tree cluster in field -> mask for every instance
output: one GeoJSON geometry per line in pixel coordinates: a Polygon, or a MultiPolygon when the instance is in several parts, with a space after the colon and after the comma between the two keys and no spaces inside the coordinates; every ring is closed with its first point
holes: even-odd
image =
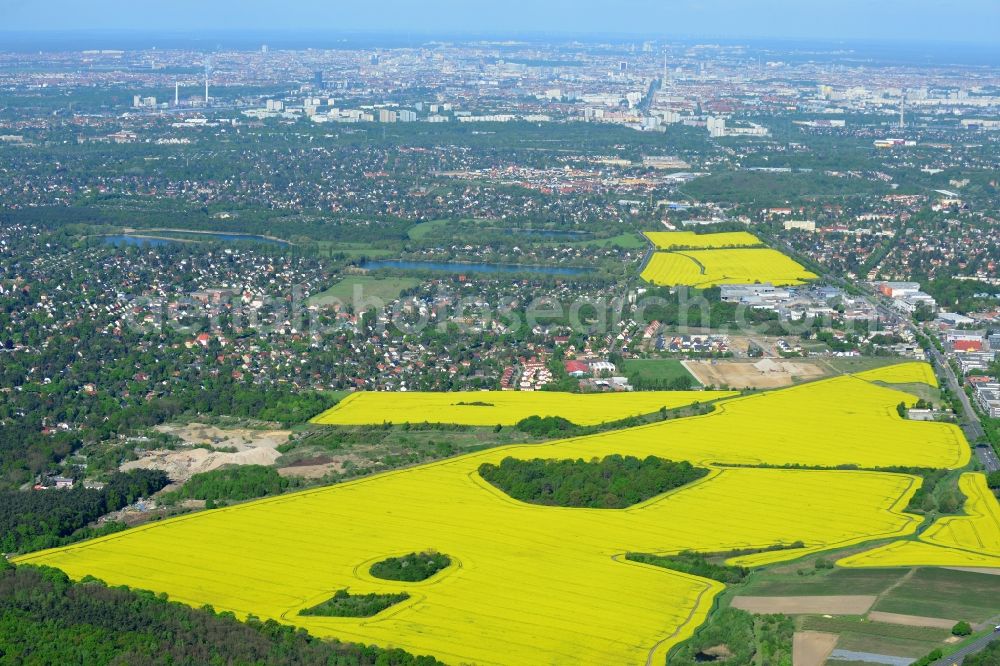
{"type": "Polygon", "coordinates": [[[376,563],[371,566],[369,571],[372,576],[383,579],[408,582],[416,582],[425,580],[451,565],[451,559],[446,555],[439,553],[426,551],[419,553],[415,552],[399,557],[391,557],[376,563]]]}
{"type": "Polygon", "coordinates": [[[716,660],[728,664],[767,664],[771,666],[792,666],[792,638],[794,631],[794,624],[791,618],[785,615],[756,615],[730,607],[712,614],[706,624],[699,628],[693,637],[676,648],[669,658],[671,666],[693,666],[716,660]],[[721,645],[725,650],[725,654],[717,653],[721,645]]]}
{"type": "Polygon", "coordinates": [[[499,466],[484,462],[478,472],[487,481],[512,497],[525,502],[553,506],[621,509],[705,477],[709,470],[695,467],[686,461],[676,462],[651,456],[641,459],[631,456],[611,455],[599,460],[520,460],[508,457],[502,460],[499,466]]]}
{"type": "Polygon", "coordinates": [[[705,554],[692,551],[684,551],[678,554],[661,556],[653,554],[628,552],[626,556],[627,560],[648,564],[719,581],[728,584],[737,584],[743,582],[749,574],[750,569],[739,566],[730,566],[711,562],[705,554]]]}
{"type": "Polygon", "coordinates": [[[36,550],[58,546],[80,538],[87,538],[102,533],[84,529],[87,524],[110,512],[118,510],[144,497],[148,497],[170,483],[166,474],[159,470],[134,470],[126,473],[116,473],[101,490],[79,486],[68,489],[52,489],[41,491],[15,491],[0,493],[0,551],[9,553],[36,550]]]}
{"type": "Polygon", "coordinates": [[[548,416],[544,417],[533,415],[517,422],[515,426],[518,430],[537,437],[546,438],[569,436],[576,433],[579,427],[570,421],[562,417],[556,416],[548,416]]]}
{"type": "Polygon", "coordinates": [[[120,587],[111,588],[92,578],[76,583],[56,569],[23,565],[13,568],[0,557],[0,663],[75,664],[230,664],[284,666],[437,666],[440,662],[431,657],[417,657],[399,649],[390,649],[316,639],[304,631],[270,620],[263,622],[252,617],[245,622],[238,621],[232,613],[217,613],[209,606],[197,609],[167,600],[166,596],[120,587]]]}
{"type": "Polygon", "coordinates": [[[258,465],[235,465],[195,474],[179,489],[164,495],[163,502],[170,503],[182,499],[196,499],[216,503],[224,501],[241,501],[279,494],[291,488],[299,487],[302,483],[300,479],[293,477],[282,477],[275,468],[258,465]]]}
{"type": "Polygon", "coordinates": [[[332,598],[311,608],[300,611],[299,615],[337,617],[371,617],[388,608],[409,598],[409,593],[386,594],[374,593],[359,595],[350,594],[345,588],[336,592],[332,598]]]}

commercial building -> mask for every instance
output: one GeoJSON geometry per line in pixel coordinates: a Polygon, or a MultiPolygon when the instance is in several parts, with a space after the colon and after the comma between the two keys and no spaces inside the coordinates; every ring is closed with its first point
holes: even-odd
{"type": "Polygon", "coordinates": [[[986,415],[992,418],[1000,418],[1000,383],[995,382],[976,383],[974,390],[974,397],[978,405],[986,415]]]}

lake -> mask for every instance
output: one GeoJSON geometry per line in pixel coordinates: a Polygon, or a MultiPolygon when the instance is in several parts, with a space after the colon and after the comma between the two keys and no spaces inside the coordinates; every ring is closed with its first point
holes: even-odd
{"type": "Polygon", "coordinates": [[[593,269],[562,267],[526,265],[476,263],[464,262],[434,262],[395,260],[373,260],[362,263],[360,267],[371,270],[375,270],[387,268],[404,270],[435,271],[458,273],[538,273],[547,275],[568,276],[575,276],[590,273],[593,269]]]}

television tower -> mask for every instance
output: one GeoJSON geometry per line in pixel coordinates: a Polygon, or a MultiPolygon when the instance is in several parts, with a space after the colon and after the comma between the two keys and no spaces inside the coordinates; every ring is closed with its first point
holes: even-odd
{"type": "Polygon", "coordinates": [[[899,124],[899,129],[905,128],[905,106],[906,92],[904,89],[901,93],[900,109],[899,124]]]}
{"type": "Polygon", "coordinates": [[[205,62],[205,89],[204,100],[206,107],[209,103],[210,98],[209,95],[209,76],[211,64],[210,58],[207,58],[205,62]]]}
{"type": "Polygon", "coordinates": [[[174,103],[175,107],[180,105],[179,104],[179,82],[175,81],[175,98],[174,103]]]}

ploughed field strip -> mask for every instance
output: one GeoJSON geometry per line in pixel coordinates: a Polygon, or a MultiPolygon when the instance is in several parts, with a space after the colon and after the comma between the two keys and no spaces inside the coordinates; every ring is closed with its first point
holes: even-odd
{"type": "Polygon", "coordinates": [[[735,392],[719,391],[666,391],[581,394],[549,392],[505,391],[467,391],[463,392],[360,392],[352,394],[332,408],[314,418],[313,423],[331,425],[356,425],[381,424],[387,421],[395,423],[449,423],[477,426],[512,425],[531,416],[559,416],[581,426],[591,426],[655,412],[664,407],[671,409],[732,396],[735,392]]]}
{"type": "Polygon", "coordinates": [[[765,462],[770,464],[962,467],[970,451],[959,429],[947,424],[904,421],[895,406],[916,398],[848,375],[784,390],[724,401],[713,414],[545,444],[504,447],[314,490],[186,516],[72,546],[26,556],[19,561],[57,566],[76,578],[90,574],[110,582],[167,593],[175,600],[292,623],[317,635],[404,648],[455,663],[504,664],[541,663],[661,663],[668,649],[689,637],[705,618],[722,583],[624,559],[624,552],[675,553],[685,550],[712,552],[803,542],[803,547],[736,558],[747,565],[778,561],[821,549],[914,534],[921,518],[902,511],[921,481],[917,476],[873,471],[783,469],[721,466],[765,462]],[[690,461],[711,470],[704,478],[623,510],[540,506],[516,501],[482,479],[477,471],[482,463],[498,464],[505,458],[590,459],[612,454],[690,461]],[[369,573],[370,565],[390,557],[431,550],[448,554],[452,564],[425,581],[411,583],[376,578],[369,573]],[[352,595],[408,593],[408,598],[369,618],[299,616],[345,588],[352,595]]]}
{"type": "Polygon", "coordinates": [[[726,232],[707,234],[699,234],[688,231],[676,231],[672,232],[645,232],[644,234],[658,250],[669,250],[685,248],[696,249],[708,249],[742,247],[754,247],[761,246],[762,242],[755,236],[748,232],[726,232]]]}
{"type": "Polygon", "coordinates": [[[750,248],[746,249],[712,249],[654,253],[642,273],[642,278],[651,283],[663,286],[678,286],[682,285],[704,288],[725,284],[741,284],[767,282],[777,285],[800,285],[817,276],[782,253],[769,248],[750,248]]]}

